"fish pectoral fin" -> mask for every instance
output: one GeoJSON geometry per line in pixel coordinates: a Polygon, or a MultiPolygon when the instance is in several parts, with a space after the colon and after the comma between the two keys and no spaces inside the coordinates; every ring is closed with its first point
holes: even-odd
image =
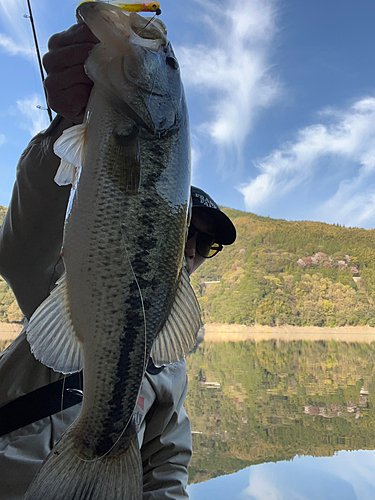
{"type": "Polygon", "coordinates": [[[65,160],[61,160],[60,165],[55,176],[54,181],[60,186],[68,185],[70,184],[74,185],[76,180],[77,170],[75,166],[70,163],[66,162],[65,160]]]}
{"type": "Polygon", "coordinates": [[[54,144],[54,151],[56,155],[66,162],[77,168],[81,168],[83,158],[84,148],[86,140],[87,124],[83,122],[83,124],[76,125],[64,130],[63,134],[57,140],[54,144]]]}
{"type": "Polygon", "coordinates": [[[122,191],[128,193],[128,194],[137,193],[139,189],[141,178],[140,142],[138,133],[136,130],[133,134],[125,135],[114,133],[112,137],[113,144],[113,148],[108,148],[114,156],[108,163],[109,167],[113,169],[109,174],[122,191]]]}
{"type": "Polygon", "coordinates": [[[181,273],[176,295],[171,311],[162,329],[155,339],[151,351],[151,356],[153,361],[156,366],[160,366],[178,361],[183,358],[192,350],[196,343],[197,334],[201,324],[200,307],[194,291],[191,285],[188,273],[184,265],[181,273]]]}
{"type": "Polygon", "coordinates": [[[26,328],[26,335],[32,352],[35,358],[45,365],[51,368],[55,371],[66,374],[76,372],[81,370],[83,366],[83,351],[82,346],[76,334],[72,323],[67,292],[66,279],[65,275],[63,275],[49,296],[37,309],[32,316],[26,328]]]}

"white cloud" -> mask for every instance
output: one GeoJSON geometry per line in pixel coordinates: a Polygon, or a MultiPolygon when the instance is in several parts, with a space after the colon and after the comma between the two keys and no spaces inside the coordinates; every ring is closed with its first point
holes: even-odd
{"type": "Polygon", "coordinates": [[[11,31],[16,32],[19,37],[24,37],[24,27],[27,21],[22,15],[27,14],[27,6],[25,0],[0,0],[0,9],[1,17],[6,20],[7,25],[11,31]]]}
{"type": "Polygon", "coordinates": [[[375,469],[375,455],[374,451],[361,451],[351,451],[353,452],[343,451],[339,452],[335,460],[330,460],[326,459],[325,468],[332,473],[343,479],[354,488],[357,499],[374,499],[375,483],[374,471],[375,469]]]}
{"type": "Polygon", "coordinates": [[[22,128],[28,130],[32,137],[39,132],[47,128],[49,124],[48,115],[44,109],[39,109],[38,106],[44,106],[44,98],[35,94],[30,97],[17,101],[17,107],[19,111],[23,116],[26,119],[22,121],[22,128]]]}
{"type": "Polygon", "coordinates": [[[327,109],[320,113],[321,122],[307,127],[299,131],[294,141],[287,142],[268,156],[254,163],[260,173],[246,185],[239,187],[239,191],[244,195],[247,209],[251,211],[260,211],[266,208],[270,200],[280,200],[290,195],[303,183],[307,181],[324,166],[326,178],[328,173],[327,163],[332,163],[336,169],[335,175],[340,176],[339,163],[344,161],[352,163],[351,179],[341,176],[339,187],[334,186],[335,194],[312,213],[312,217],[331,222],[337,222],[352,226],[365,224],[372,220],[375,224],[375,177],[375,97],[366,97],[356,102],[348,109],[342,111],[327,109]],[[324,125],[323,120],[329,123],[324,125]]]}
{"type": "Polygon", "coordinates": [[[203,93],[209,109],[207,114],[210,118],[200,126],[200,132],[206,134],[220,149],[236,154],[235,160],[241,160],[244,143],[252,127],[255,117],[260,110],[271,105],[280,94],[280,86],[271,76],[270,51],[276,32],[276,12],[274,0],[247,0],[245,10],[243,0],[233,0],[213,3],[209,1],[195,0],[200,6],[200,20],[204,25],[204,29],[212,32],[209,44],[200,44],[190,47],[177,47],[176,51],[181,65],[183,81],[186,87],[193,87],[195,91],[203,93]]]}
{"type": "Polygon", "coordinates": [[[191,147],[191,182],[194,186],[197,180],[197,165],[201,156],[199,145],[196,140],[196,145],[194,145],[194,140],[193,143],[191,147]]]}
{"type": "Polygon", "coordinates": [[[351,227],[375,227],[375,183],[373,182],[368,185],[358,182],[359,178],[353,179],[353,183],[347,180],[341,182],[337,191],[334,196],[329,199],[313,212],[313,218],[321,220],[326,220],[332,223],[336,222],[351,227]]]}
{"type": "Polygon", "coordinates": [[[250,470],[249,486],[242,492],[241,497],[245,500],[283,500],[283,495],[279,490],[277,486],[272,483],[272,477],[267,477],[264,470],[253,466],[250,470]]]}
{"type": "Polygon", "coordinates": [[[11,38],[7,36],[0,33],[0,45],[8,54],[13,55],[21,55],[30,58],[34,56],[34,50],[29,47],[18,44],[11,38]]]}

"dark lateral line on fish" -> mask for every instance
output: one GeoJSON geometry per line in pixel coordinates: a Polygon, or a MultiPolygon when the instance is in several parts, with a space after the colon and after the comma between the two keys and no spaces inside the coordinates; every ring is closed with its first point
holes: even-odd
{"type": "Polygon", "coordinates": [[[66,377],[50,384],[37,389],[12,401],[0,408],[0,436],[2,436],[30,424],[78,404],[83,401],[80,392],[83,386],[82,373],[80,372],[66,377]],[[64,393],[62,398],[63,387],[64,393]]]}

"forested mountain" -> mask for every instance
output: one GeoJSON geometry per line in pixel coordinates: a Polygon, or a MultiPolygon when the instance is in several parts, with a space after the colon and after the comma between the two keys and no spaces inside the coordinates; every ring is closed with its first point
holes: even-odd
{"type": "MultiPolygon", "coordinates": [[[[0,275],[0,321],[11,322],[16,322],[22,320],[22,314],[18,307],[17,303],[12,292],[6,282],[5,282],[0,275]]],[[[6,207],[0,206],[0,225],[2,224],[6,211],[6,207]]]]}
{"type": "MultiPolygon", "coordinates": [[[[234,245],[227,247],[216,257],[205,262],[191,278],[200,303],[204,322],[274,325],[284,324],[325,326],[366,325],[375,326],[375,231],[307,221],[289,221],[273,219],[231,209],[223,208],[236,226],[238,236],[234,245]]],[[[14,299],[4,281],[0,281],[0,321],[14,321],[14,299]]],[[[5,208],[0,206],[0,224],[5,213],[5,208]]]]}
{"type": "Polygon", "coordinates": [[[315,222],[278,220],[230,209],[223,209],[235,224],[238,235],[235,244],[225,248],[223,252],[200,267],[191,278],[202,308],[204,322],[275,325],[279,324],[329,326],[357,325],[368,324],[375,327],[375,230],[367,230],[315,222]]]}
{"type": "Polygon", "coordinates": [[[0,206],[0,225],[2,224],[6,211],[6,207],[5,207],[1,205],[0,206]]]}

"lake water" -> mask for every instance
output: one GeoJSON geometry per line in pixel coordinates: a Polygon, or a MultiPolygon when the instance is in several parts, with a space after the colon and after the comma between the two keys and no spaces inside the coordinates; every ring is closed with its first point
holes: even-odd
{"type": "Polygon", "coordinates": [[[227,499],[238,500],[362,500],[375,499],[375,453],[367,451],[358,451],[356,452],[339,452],[336,456],[327,458],[301,457],[292,460],[251,466],[236,473],[216,478],[203,483],[190,485],[188,489],[191,500],[227,499]]]}
{"type": "Polygon", "coordinates": [[[193,354],[188,357],[189,394],[185,405],[192,422],[194,453],[191,464],[189,493],[192,500],[230,499],[261,500],[332,500],[365,500],[375,498],[375,432],[375,411],[373,403],[375,384],[375,344],[300,341],[294,342],[246,342],[201,343],[193,354]]]}

